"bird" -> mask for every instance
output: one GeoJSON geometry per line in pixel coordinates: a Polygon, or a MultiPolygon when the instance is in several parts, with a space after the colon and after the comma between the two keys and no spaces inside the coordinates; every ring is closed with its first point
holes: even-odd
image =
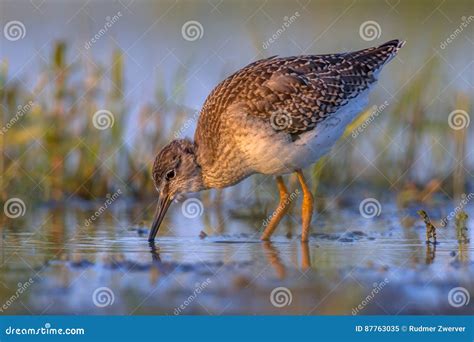
{"type": "Polygon", "coordinates": [[[158,201],[148,239],[153,243],[170,204],[184,194],[230,187],[255,174],[273,175],[279,191],[279,203],[261,236],[261,240],[269,240],[279,223],[288,211],[289,193],[283,179],[284,175],[296,173],[302,189],[302,225],[301,242],[308,242],[313,211],[313,196],[303,173],[303,169],[309,166],[328,153],[345,129],[368,104],[368,93],[375,83],[382,68],[396,56],[406,41],[395,39],[381,45],[351,52],[287,57],[274,56],[256,61],[233,73],[215,87],[204,102],[198,118],[194,139],[175,139],[161,149],[155,158],[151,171],[154,184],[158,194],[158,201]]]}

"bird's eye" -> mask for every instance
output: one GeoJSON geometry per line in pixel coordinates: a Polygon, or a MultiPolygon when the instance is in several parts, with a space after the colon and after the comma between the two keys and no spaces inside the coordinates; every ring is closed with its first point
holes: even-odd
{"type": "Polygon", "coordinates": [[[165,178],[166,176],[166,180],[170,180],[174,178],[175,176],[175,170],[170,170],[166,173],[165,178]]]}

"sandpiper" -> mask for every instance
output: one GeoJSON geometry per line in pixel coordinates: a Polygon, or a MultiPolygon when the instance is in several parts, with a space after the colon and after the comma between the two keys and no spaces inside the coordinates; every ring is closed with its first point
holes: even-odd
{"type": "Polygon", "coordinates": [[[368,103],[368,93],[382,67],[392,59],[403,45],[405,41],[393,40],[379,46],[348,53],[298,56],[282,58],[272,57],[256,61],[241,69],[224,80],[213,90],[206,100],[201,111],[193,141],[186,139],[178,139],[171,142],[158,153],[154,162],[152,173],[155,186],[159,194],[159,200],[149,236],[149,241],[154,241],[160,225],[171,202],[179,194],[232,186],[253,174],[275,175],[280,195],[279,205],[260,238],[267,241],[287,211],[289,194],[281,176],[295,171],[302,188],[302,229],[301,240],[307,242],[313,210],[313,197],[301,170],[326,155],[347,127],[368,103]]]}

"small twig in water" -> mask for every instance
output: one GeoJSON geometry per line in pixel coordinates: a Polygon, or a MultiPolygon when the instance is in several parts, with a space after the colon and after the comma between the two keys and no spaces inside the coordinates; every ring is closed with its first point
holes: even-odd
{"type": "Polygon", "coordinates": [[[437,242],[436,232],[436,228],[432,223],[426,211],[422,210],[418,210],[417,212],[423,220],[426,226],[426,243],[429,244],[429,243],[436,244],[437,242]]]}

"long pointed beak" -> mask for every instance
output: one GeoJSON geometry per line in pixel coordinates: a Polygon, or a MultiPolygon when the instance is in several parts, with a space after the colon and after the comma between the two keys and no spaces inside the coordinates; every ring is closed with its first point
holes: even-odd
{"type": "Polygon", "coordinates": [[[162,221],[171,203],[171,200],[169,196],[164,196],[159,199],[157,207],[155,213],[154,218],[148,239],[149,243],[154,241],[157,234],[162,221]]]}

